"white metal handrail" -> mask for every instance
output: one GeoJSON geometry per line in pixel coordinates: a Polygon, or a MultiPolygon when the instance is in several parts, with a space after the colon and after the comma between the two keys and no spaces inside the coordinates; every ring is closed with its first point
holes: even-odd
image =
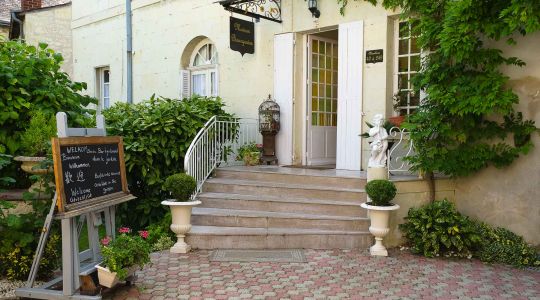
{"type": "Polygon", "coordinates": [[[410,169],[410,164],[405,158],[414,154],[415,150],[412,140],[410,138],[410,133],[405,129],[400,128],[396,127],[392,127],[389,132],[388,141],[393,144],[388,150],[387,159],[388,173],[394,175],[400,174],[405,175],[410,175],[414,174],[410,169]]]}
{"type": "Polygon", "coordinates": [[[236,160],[239,148],[243,145],[249,143],[260,143],[261,137],[258,131],[256,119],[249,119],[231,118],[223,119],[213,116],[203,127],[197,134],[190,145],[186,153],[184,161],[184,169],[186,173],[194,177],[197,182],[197,188],[195,192],[192,196],[193,200],[201,192],[203,184],[211,175],[216,168],[221,165],[237,165],[243,163],[236,160]]]}

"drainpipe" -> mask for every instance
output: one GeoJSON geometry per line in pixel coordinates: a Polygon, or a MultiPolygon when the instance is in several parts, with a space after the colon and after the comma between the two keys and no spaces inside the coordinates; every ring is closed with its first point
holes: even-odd
{"type": "Polygon", "coordinates": [[[132,57],[133,53],[132,48],[132,19],[131,0],[126,0],[126,38],[127,46],[126,44],[127,56],[127,103],[132,104],[133,102],[133,89],[132,85],[133,81],[132,66],[132,57]]]}
{"type": "Polygon", "coordinates": [[[11,12],[11,17],[15,22],[19,24],[20,32],[19,37],[22,41],[24,38],[24,33],[23,24],[21,20],[17,18],[16,13],[17,12],[11,12]]]}

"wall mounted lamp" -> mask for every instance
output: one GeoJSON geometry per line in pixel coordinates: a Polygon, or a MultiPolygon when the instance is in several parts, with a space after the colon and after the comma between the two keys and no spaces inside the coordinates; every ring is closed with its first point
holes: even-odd
{"type": "Polygon", "coordinates": [[[310,12],[311,12],[313,17],[318,18],[320,17],[320,12],[317,7],[317,0],[308,0],[308,8],[310,12]]]}

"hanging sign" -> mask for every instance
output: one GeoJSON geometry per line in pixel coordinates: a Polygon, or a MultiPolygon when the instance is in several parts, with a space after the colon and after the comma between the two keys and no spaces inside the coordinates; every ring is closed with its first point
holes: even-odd
{"type": "Polygon", "coordinates": [[[118,136],[108,137],[78,137],[54,138],[52,142],[55,178],[59,211],[66,211],[72,209],[84,207],[99,202],[104,202],[128,195],[123,148],[122,138],[118,136]]]}
{"type": "Polygon", "coordinates": [[[366,63],[376,63],[383,62],[383,49],[378,49],[376,50],[370,50],[366,51],[366,63]]]}
{"type": "Polygon", "coordinates": [[[253,54],[254,52],[254,45],[255,41],[254,30],[254,23],[240,19],[232,17],[230,17],[230,47],[232,50],[240,52],[242,56],[246,53],[253,54]]]}

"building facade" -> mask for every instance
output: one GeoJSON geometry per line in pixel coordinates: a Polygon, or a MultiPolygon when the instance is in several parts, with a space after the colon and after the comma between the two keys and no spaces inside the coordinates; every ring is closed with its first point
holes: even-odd
{"type": "MultiPolygon", "coordinates": [[[[131,2],[132,20],[133,102],[140,102],[153,94],[177,99],[192,94],[223,97],[230,111],[243,118],[256,118],[258,105],[271,93],[281,107],[281,130],[277,137],[277,152],[280,163],[287,165],[335,165],[337,169],[360,170],[366,168],[369,152],[367,141],[358,135],[368,130],[364,122],[372,120],[375,114],[380,113],[387,117],[412,113],[419,103],[421,94],[412,90],[409,80],[420,68],[421,52],[412,33],[414,24],[399,19],[399,12],[386,10],[363,1],[350,1],[344,16],[340,15],[338,1],[319,1],[320,17],[313,17],[305,0],[279,0],[281,23],[262,19],[254,24],[254,54],[243,54],[230,49],[230,13],[214,0],[136,0],[131,2]]],[[[120,0],[102,0],[92,1],[74,0],[72,6],[73,54],[73,80],[88,82],[88,94],[100,98],[100,108],[108,107],[117,101],[126,101],[128,92],[125,2],[120,0]]],[[[460,179],[455,196],[458,207],[470,215],[481,218],[495,225],[503,225],[527,237],[531,242],[540,243],[540,232],[531,228],[540,228],[540,208],[532,202],[540,195],[535,187],[540,181],[540,152],[536,149],[505,171],[488,169],[473,178],[460,179]],[[506,203],[512,203],[513,211],[508,212],[506,203]],[[512,194],[517,188],[521,196],[512,194]]],[[[521,98],[520,108],[526,117],[540,123],[540,59],[531,54],[540,46],[540,34],[521,39],[518,47],[504,49],[524,59],[528,64],[524,69],[507,69],[521,98]]],[[[252,21],[250,17],[234,14],[236,18],[252,21]]],[[[540,141],[539,136],[533,136],[537,146],[540,141]]],[[[266,11],[272,12],[272,7],[264,7],[266,11]]]]}

